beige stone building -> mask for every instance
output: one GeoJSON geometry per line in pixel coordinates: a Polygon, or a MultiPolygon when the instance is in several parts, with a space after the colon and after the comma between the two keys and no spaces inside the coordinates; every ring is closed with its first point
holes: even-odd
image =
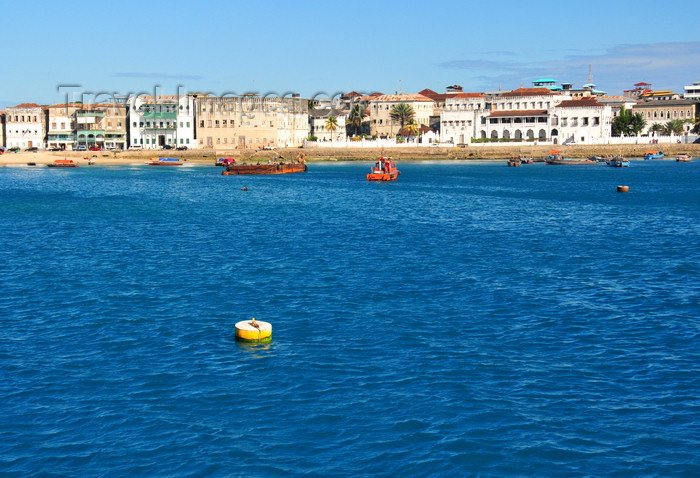
{"type": "Polygon", "coordinates": [[[434,100],[426,96],[419,94],[397,94],[393,95],[386,95],[370,96],[365,98],[369,107],[371,134],[381,137],[387,137],[394,138],[401,128],[401,124],[397,121],[392,119],[390,113],[394,106],[403,103],[410,105],[413,109],[415,113],[415,123],[419,126],[426,126],[430,125],[430,119],[435,113],[437,106],[434,100]]]}
{"type": "Polygon", "coordinates": [[[670,121],[675,120],[680,120],[685,121],[685,132],[690,131],[693,127],[693,120],[698,113],[698,103],[690,100],[679,100],[652,100],[637,104],[633,106],[632,112],[641,114],[646,122],[645,130],[642,134],[647,133],[654,124],[659,124],[664,125],[670,121]]]}
{"type": "Polygon", "coordinates": [[[253,148],[254,149],[274,147],[299,147],[309,135],[308,100],[297,97],[263,97],[256,95],[245,95],[232,97],[198,97],[196,103],[196,137],[199,148],[222,150],[253,148]]]}

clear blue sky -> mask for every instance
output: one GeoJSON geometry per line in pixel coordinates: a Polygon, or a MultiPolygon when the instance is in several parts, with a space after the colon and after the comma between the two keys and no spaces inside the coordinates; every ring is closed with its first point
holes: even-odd
{"type": "Polygon", "coordinates": [[[3,52],[0,67],[0,108],[24,102],[57,103],[66,97],[56,89],[65,84],[81,85],[83,91],[126,94],[152,90],[158,84],[160,93],[175,94],[179,84],[183,91],[202,91],[218,94],[252,92],[282,94],[294,91],[308,98],[320,92],[416,92],[428,87],[441,93],[447,85],[460,84],[469,92],[516,89],[544,76],[579,86],[587,83],[590,64],[595,85],[609,94],[619,94],[641,80],[652,84],[655,89],[668,89],[681,93],[683,86],[700,80],[700,37],[697,32],[700,2],[661,3],[649,1],[532,2],[503,0],[498,2],[358,0],[350,2],[315,1],[295,2],[277,0],[241,1],[149,1],[97,2],[5,2],[2,11],[3,52]]]}

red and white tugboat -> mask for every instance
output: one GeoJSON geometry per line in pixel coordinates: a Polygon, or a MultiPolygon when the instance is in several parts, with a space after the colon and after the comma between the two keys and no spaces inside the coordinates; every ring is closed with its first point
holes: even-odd
{"type": "Polygon", "coordinates": [[[400,173],[394,161],[386,157],[382,151],[382,156],[375,164],[366,176],[368,181],[393,181],[397,179],[400,173]]]}

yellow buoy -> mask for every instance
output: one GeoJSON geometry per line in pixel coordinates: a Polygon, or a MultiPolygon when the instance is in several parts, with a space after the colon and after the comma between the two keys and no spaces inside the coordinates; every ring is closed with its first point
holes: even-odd
{"type": "Polygon", "coordinates": [[[617,186],[617,192],[629,192],[629,186],[626,186],[621,185],[617,186]]]}
{"type": "Polygon", "coordinates": [[[251,320],[241,321],[235,324],[236,332],[236,339],[239,340],[251,342],[263,342],[271,340],[272,336],[272,326],[270,323],[262,321],[258,321],[253,317],[251,320]]]}

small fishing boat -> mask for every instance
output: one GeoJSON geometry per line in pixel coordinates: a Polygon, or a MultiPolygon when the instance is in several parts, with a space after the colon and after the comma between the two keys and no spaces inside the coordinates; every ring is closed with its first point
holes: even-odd
{"type": "Polygon", "coordinates": [[[645,151],[644,159],[647,160],[659,159],[663,159],[666,155],[660,150],[656,151],[645,151]]]}
{"type": "Polygon", "coordinates": [[[681,154],[676,157],[676,161],[679,162],[688,162],[692,161],[692,157],[690,155],[686,154],[681,154]]]}
{"type": "Polygon", "coordinates": [[[150,158],[146,163],[147,165],[160,166],[178,166],[183,164],[179,159],[175,158],[150,158]]]}
{"type": "Polygon", "coordinates": [[[561,154],[557,153],[553,153],[548,156],[545,160],[546,164],[551,165],[593,165],[597,164],[597,161],[593,161],[587,158],[583,159],[564,158],[561,154]]]}
{"type": "Polygon", "coordinates": [[[629,160],[620,155],[616,155],[605,160],[605,161],[608,166],[615,167],[629,167],[630,163],[629,160]]]}
{"type": "Polygon", "coordinates": [[[367,181],[393,181],[397,179],[400,173],[394,161],[388,158],[382,153],[381,157],[370,170],[370,172],[366,176],[367,181]]]}
{"type": "Polygon", "coordinates": [[[58,159],[51,163],[47,164],[48,167],[60,167],[64,168],[69,167],[79,167],[79,165],[72,160],[70,159],[58,159]]]}
{"type": "Polygon", "coordinates": [[[507,161],[507,165],[510,167],[517,167],[521,166],[522,162],[523,161],[519,158],[511,158],[507,161]]]}

